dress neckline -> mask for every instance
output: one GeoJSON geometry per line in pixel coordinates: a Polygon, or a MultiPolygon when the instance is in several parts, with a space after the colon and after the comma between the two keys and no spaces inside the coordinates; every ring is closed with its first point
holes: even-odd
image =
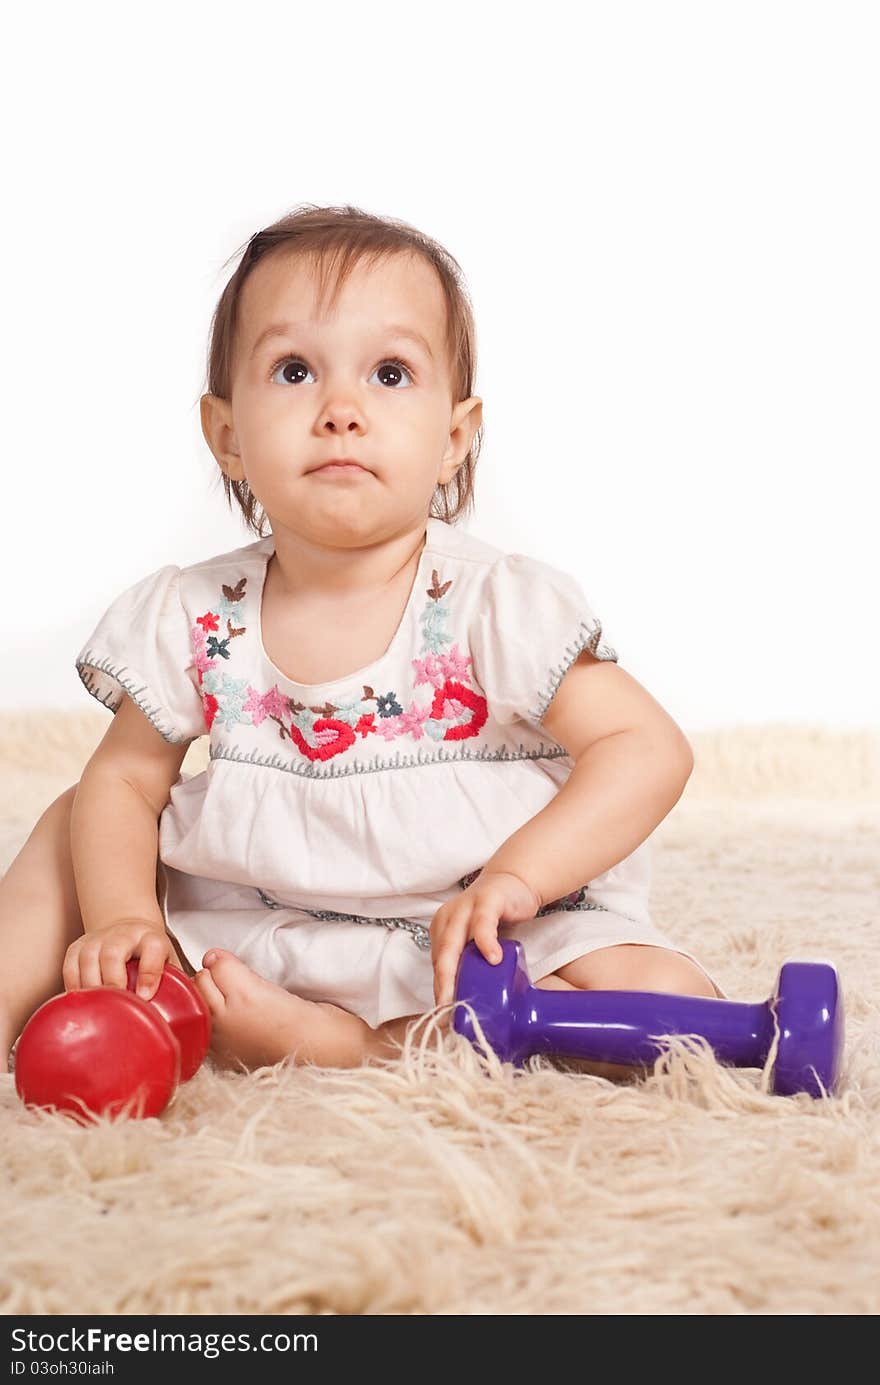
{"type": "Polygon", "coordinates": [[[423,587],[428,566],[429,556],[436,556],[439,526],[448,527],[445,522],[431,515],[427,521],[425,538],[414,579],[399,623],[386,650],[375,660],[368,665],[328,682],[310,685],[297,682],[281,671],[268,656],[263,639],[262,626],[263,600],[269,562],[275,551],[274,536],[270,534],[263,542],[264,546],[256,601],[257,621],[256,639],[260,658],[279,684],[296,691],[311,699],[320,699],[325,691],[329,693],[353,682],[367,681],[382,665],[394,655],[407,637],[413,622],[411,618],[413,608],[423,587]]]}

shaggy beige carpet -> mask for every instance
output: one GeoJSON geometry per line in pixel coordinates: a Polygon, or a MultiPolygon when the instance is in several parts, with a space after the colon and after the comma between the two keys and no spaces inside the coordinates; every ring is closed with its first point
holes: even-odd
{"type": "MultiPolygon", "coordinates": [[[[588,1075],[572,1060],[532,1059],[524,1072],[496,1062],[426,1022],[403,1057],[354,1071],[270,1067],[246,1077],[203,1067],[160,1118],[89,1128],[21,1105],[10,1074],[0,1077],[3,1224],[0,1303],[5,1314],[876,1314],[880,1308],[880,936],[880,735],[772,726],[690,735],[697,764],[683,798],[655,834],[653,908],[658,924],[703,958],[732,1000],[765,1001],[786,958],[830,959],[840,972],[846,1008],[846,1053],[840,1094],[831,1099],[773,1096],[767,1071],[723,1068],[699,1042],[675,1038],[647,1076],[627,1085],[588,1075]]],[[[0,745],[0,869],[5,870],[43,808],[75,779],[108,723],[104,713],[7,715],[0,745]]],[[[204,743],[191,747],[184,768],[203,768],[204,743]]]]}

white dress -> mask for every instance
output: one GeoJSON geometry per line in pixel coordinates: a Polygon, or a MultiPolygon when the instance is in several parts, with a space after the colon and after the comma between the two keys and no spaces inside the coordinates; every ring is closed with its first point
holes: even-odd
{"type": "MultiPolygon", "coordinates": [[[[432,516],[411,594],[391,645],[375,663],[329,683],[303,686],[286,677],[266,656],[261,637],[262,590],[275,539],[270,536],[186,567],[163,566],[122,593],[109,607],[75,661],[82,683],[114,713],[127,693],[169,743],[210,735],[208,769],[176,780],[159,822],[159,892],[170,935],[194,972],[209,946],[227,947],[260,974],[309,999],[331,1001],[362,1017],[371,1026],[433,1008],[429,925],[437,909],[468,885],[506,839],[554,798],[575,764],[540,722],[565,672],[585,647],[601,659],[618,660],[576,579],[542,560],[504,552],[432,516]]],[[[628,857],[526,922],[499,924],[499,936],[519,938],[532,981],[593,950],[624,942],[663,946],[700,961],[654,927],[648,910],[651,838],[628,857]]]]}

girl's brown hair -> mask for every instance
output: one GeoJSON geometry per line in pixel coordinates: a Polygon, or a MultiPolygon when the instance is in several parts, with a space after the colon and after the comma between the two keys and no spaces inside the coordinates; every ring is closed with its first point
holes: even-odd
{"type": "MultiPolygon", "coordinates": [[[[213,395],[228,400],[231,396],[231,384],[242,288],[257,261],[280,247],[313,259],[319,272],[319,295],[322,299],[332,277],[330,304],[334,303],[355,265],[362,261],[372,264],[400,253],[419,254],[436,270],[446,302],[445,346],[449,363],[454,403],[471,397],[475,393],[476,336],[472,306],[459,263],[445,248],[407,223],[371,214],[350,205],[325,207],[304,204],[249,238],[238,266],[224,288],[211,320],[206,388],[213,395]]],[[[482,427],[478,428],[466,457],[450,482],[436,486],[429,513],[451,523],[468,513],[474,502],[474,473],[482,439],[482,427]]],[[[234,481],[221,471],[227,501],[232,508],[232,496],[241,510],[247,527],[260,538],[264,537],[265,512],[245,481],[234,481]]]]}

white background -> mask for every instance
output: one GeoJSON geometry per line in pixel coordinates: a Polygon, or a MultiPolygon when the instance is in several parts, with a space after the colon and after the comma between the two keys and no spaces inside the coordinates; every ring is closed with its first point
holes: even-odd
{"type": "Polygon", "coordinates": [[[210,315],[235,262],[223,264],[252,233],[301,203],[348,204],[406,220],[442,242],[461,263],[475,305],[485,429],[470,531],[508,551],[526,552],[575,573],[626,667],[687,730],[765,722],[855,727],[878,723],[878,365],[880,361],[880,10],[872,3],[659,3],[228,4],[15,6],[4,21],[3,442],[0,542],[5,588],[0,695],[3,707],[92,707],[73,660],[102,612],[125,587],[167,562],[184,565],[254,540],[226,502],[199,423],[210,315]]]}

